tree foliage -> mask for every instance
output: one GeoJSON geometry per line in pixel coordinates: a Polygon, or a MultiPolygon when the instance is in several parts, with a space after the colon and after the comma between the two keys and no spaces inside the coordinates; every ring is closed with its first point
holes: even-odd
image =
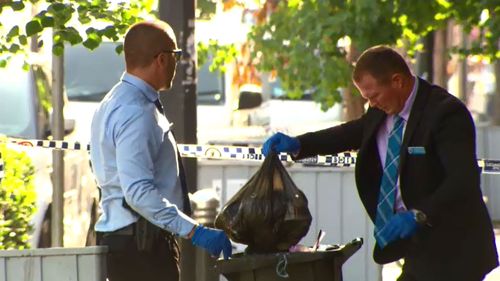
{"type": "MultiPolygon", "coordinates": [[[[25,52],[29,49],[28,38],[39,34],[49,29],[53,30],[51,51],[56,55],[61,55],[64,49],[64,44],[68,43],[72,45],[81,44],[90,49],[95,49],[104,40],[118,41],[130,25],[142,19],[145,11],[151,11],[154,1],[149,0],[114,2],[103,0],[68,0],[64,1],[48,0],[37,0],[21,1],[1,1],[0,6],[0,14],[7,9],[11,9],[16,12],[22,12],[29,5],[36,5],[40,10],[24,25],[16,24],[7,31],[5,36],[0,37],[0,54],[25,52]],[[84,32],[79,31],[79,26],[87,26],[84,32]]],[[[37,45],[42,46],[44,42],[39,36],[37,45]]],[[[0,21],[0,26],[5,26],[7,23],[0,21]]],[[[116,51],[121,52],[121,45],[116,51]]]]}
{"type": "Polygon", "coordinates": [[[4,177],[0,182],[0,250],[13,249],[25,249],[30,247],[29,243],[30,235],[33,229],[31,224],[31,220],[36,210],[36,195],[33,182],[34,172],[34,168],[29,157],[24,152],[18,152],[8,148],[3,139],[0,141],[0,152],[4,165],[5,173],[4,177]]]}
{"type": "Polygon", "coordinates": [[[500,0],[483,0],[479,1],[469,0],[460,0],[451,1],[447,16],[464,26],[465,32],[469,33],[475,28],[478,33],[465,48],[454,46],[451,50],[466,56],[473,54],[482,55],[492,60],[496,60],[500,59],[500,53],[499,49],[500,45],[500,0]]]}
{"type": "Polygon", "coordinates": [[[267,1],[258,18],[258,23],[248,37],[254,42],[254,55],[258,60],[259,69],[265,71],[275,70],[289,96],[298,98],[306,91],[312,91],[314,99],[321,104],[324,110],[343,100],[339,89],[350,86],[351,81],[350,76],[353,61],[358,53],[373,45],[384,44],[400,47],[412,56],[422,48],[419,39],[431,31],[441,28],[452,18],[470,29],[481,24],[484,28],[484,40],[480,41],[481,47],[473,50],[497,54],[500,29],[497,18],[491,16],[499,13],[498,0],[468,1],[437,0],[421,1],[391,0],[330,0],[326,1],[308,0],[290,0],[286,1],[267,1]],[[481,14],[485,9],[489,9],[490,17],[485,22],[481,22],[481,14]]]}
{"type": "Polygon", "coordinates": [[[216,40],[209,40],[209,42],[199,42],[197,45],[197,66],[200,67],[206,63],[210,59],[212,62],[209,68],[210,71],[214,71],[218,70],[224,72],[226,71],[226,65],[232,62],[238,54],[235,44],[227,44],[225,45],[221,44],[216,40]]]}

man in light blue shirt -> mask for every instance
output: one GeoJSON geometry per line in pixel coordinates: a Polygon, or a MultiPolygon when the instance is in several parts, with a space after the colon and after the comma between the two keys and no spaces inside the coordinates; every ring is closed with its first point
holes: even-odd
{"type": "Polygon", "coordinates": [[[183,52],[176,47],[175,36],[169,25],[163,22],[148,23],[144,22],[132,26],[125,37],[124,46],[126,70],[120,81],[106,96],[94,114],[91,130],[91,158],[93,169],[102,192],[101,204],[102,214],[96,224],[95,229],[98,233],[99,244],[108,246],[110,253],[108,257],[108,277],[109,281],[124,280],[178,280],[178,248],[172,234],[191,239],[194,245],[202,247],[214,256],[218,256],[223,250],[225,259],[231,255],[231,243],[223,231],[200,226],[181,210],[190,210],[190,206],[186,204],[187,192],[182,178],[176,143],[171,131],[171,124],[157,109],[159,102],[158,90],[170,89],[174,77],[176,64],[183,52]]]}

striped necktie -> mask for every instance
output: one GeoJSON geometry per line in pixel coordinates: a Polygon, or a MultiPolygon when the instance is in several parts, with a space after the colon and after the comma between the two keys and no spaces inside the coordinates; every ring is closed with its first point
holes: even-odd
{"type": "Polygon", "coordinates": [[[396,186],[398,178],[399,159],[402,140],[402,136],[404,121],[400,116],[396,115],[394,117],[394,124],[389,136],[386,158],[383,173],[380,189],[377,210],[375,225],[375,238],[380,247],[383,248],[388,244],[380,234],[383,229],[394,213],[394,208],[396,196],[396,186]]]}

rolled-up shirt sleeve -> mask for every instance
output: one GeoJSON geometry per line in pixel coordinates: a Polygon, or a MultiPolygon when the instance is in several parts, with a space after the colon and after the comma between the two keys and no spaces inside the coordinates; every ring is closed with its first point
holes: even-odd
{"type": "Polygon", "coordinates": [[[178,209],[176,205],[172,203],[160,193],[155,185],[154,176],[154,160],[157,156],[163,141],[163,136],[158,130],[155,115],[138,106],[128,106],[117,109],[121,111],[126,111],[126,114],[118,114],[114,116],[126,117],[122,119],[111,120],[109,135],[113,138],[113,142],[116,148],[116,161],[119,180],[127,204],[138,213],[152,223],[166,230],[181,236],[187,236],[195,225],[195,221],[178,209]]]}

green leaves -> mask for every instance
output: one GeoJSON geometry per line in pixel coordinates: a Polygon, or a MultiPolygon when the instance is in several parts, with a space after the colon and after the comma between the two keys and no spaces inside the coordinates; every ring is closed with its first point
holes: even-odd
{"type": "Polygon", "coordinates": [[[18,36],[19,34],[19,26],[15,25],[15,26],[11,28],[11,29],[7,34],[7,42],[8,42],[12,41],[12,37],[18,36]]]}
{"type": "Polygon", "coordinates": [[[10,7],[15,11],[18,11],[23,10],[25,6],[23,2],[24,1],[13,1],[10,3],[10,7]]]}
{"type": "Polygon", "coordinates": [[[196,5],[197,18],[202,19],[209,19],[213,17],[215,15],[217,2],[216,0],[197,0],[196,5]]]}
{"type": "Polygon", "coordinates": [[[103,32],[94,28],[90,28],[86,30],[87,38],[83,43],[84,46],[92,50],[98,47],[102,40],[101,37],[103,33],[103,32]]]}
{"type": "Polygon", "coordinates": [[[72,45],[74,45],[82,42],[83,40],[79,33],[75,28],[71,27],[67,27],[66,29],[61,30],[61,36],[63,41],[67,41],[68,42],[72,45]]]}
{"type": "Polygon", "coordinates": [[[121,54],[123,51],[123,44],[119,44],[115,49],[115,51],[117,54],[121,54]]]}
{"type": "Polygon", "coordinates": [[[30,247],[29,243],[30,235],[33,229],[30,223],[33,216],[36,210],[36,195],[33,181],[34,173],[34,168],[29,157],[23,152],[18,152],[7,148],[3,141],[0,145],[0,152],[4,162],[5,176],[0,183],[0,250],[13,249],[25,249],[30,247]]]}
{"type": "Polygon", "coordinates": [[[393,0],[357,0],[353,1],[337,0],[318,1],[314,0],[279,1],[265,21],[255,26],[249,34],[249,38],[253,43],[253,57],[257,62],[258,69],[262,71],[276,71],[285,89],[290,97],[295,97],[306,91],[313,91],[313,96],[325,109],[341,101],[340,88],[352,86],[350,76],[352,62],[360,52],[373,45],[384,44],[396,46],[404,49],[411,56],[416,54],[421,48],[420,39],[431,31],[444,27],[451,18],[470,29],[481,25],[480,44],[471,44],[467,52],[483,52],[499,59],[498,43],[500,36],[500,7],[497,0],[467,0],[459,1],[443,0],[421,1],[393,0]],[[349,38],[350,44],[343,44],[345,38],[349,38]],[[488,9],[489,13],[485,13],[483,9],[488,9]]]}
{"type": "Polygon", "coordinates": [[[32,20],[26,24],[26,34],[27,36],[31,36],[34,35],[43,30],[43,28],[39,20],[37,19],[33,19],[35,20],[32,20]]]}
{"type": "Polygon", "coordinates": [[[55,23],[55,22],[54,18],[50,16],[45,16],[45,15],[41,17],[41,25],[45,28],[50,27],[54,27],[55,23]]]}
{"type": "Polygon", "coordinates": [[[198,57],[197,66],[199,67],[203,65],[210,59],[212,62],[209,68],[210,71],[214,71],[218,70],[222,72],[226,71],[225,65],[229,63],[234,60],[238,53],[234,44],[222,45],[216,40],[209,40],[208,44],[203,42],[199,42],[197,46],[197,59],[198,57]]]}
{"type": "MultiPolygon", "coordinates": [[[[82,43],[88,48],[93,49],[99,46],[104,38],[114,41],[119,41],[125,33],[129,26],[143,19],[143,15],[150,14],[154,4],[154,0],[146,0],[130,1],[113,3],[101,0],[90,1],[78,0],[58,1],[46,0],[46,5],[38,5],[47,7],[39,11],[24,27],[14,26],[4,34],[0,34],[0,54],[14,52],[25,52],[29,51],[27,38],[47,32],[54,32],[52,50],[55,55],[61,55],[64,50],[64,44],[69,43],[73,45],[82,43]],[[77,28],[82,24],[92,31],[81,35],[77,28]]],[[[24,1],[12,1],[4,6],[10,6],[13,10],[23,12],[25,8],[24,1]]],[[[38,45],[42,45],[43,41],[39,40],[38,45]]],[[[31,0],[34,4],[40,0],[31,0]]],[[[0,14],[4,11],[0,8],[0,14]]]]}

